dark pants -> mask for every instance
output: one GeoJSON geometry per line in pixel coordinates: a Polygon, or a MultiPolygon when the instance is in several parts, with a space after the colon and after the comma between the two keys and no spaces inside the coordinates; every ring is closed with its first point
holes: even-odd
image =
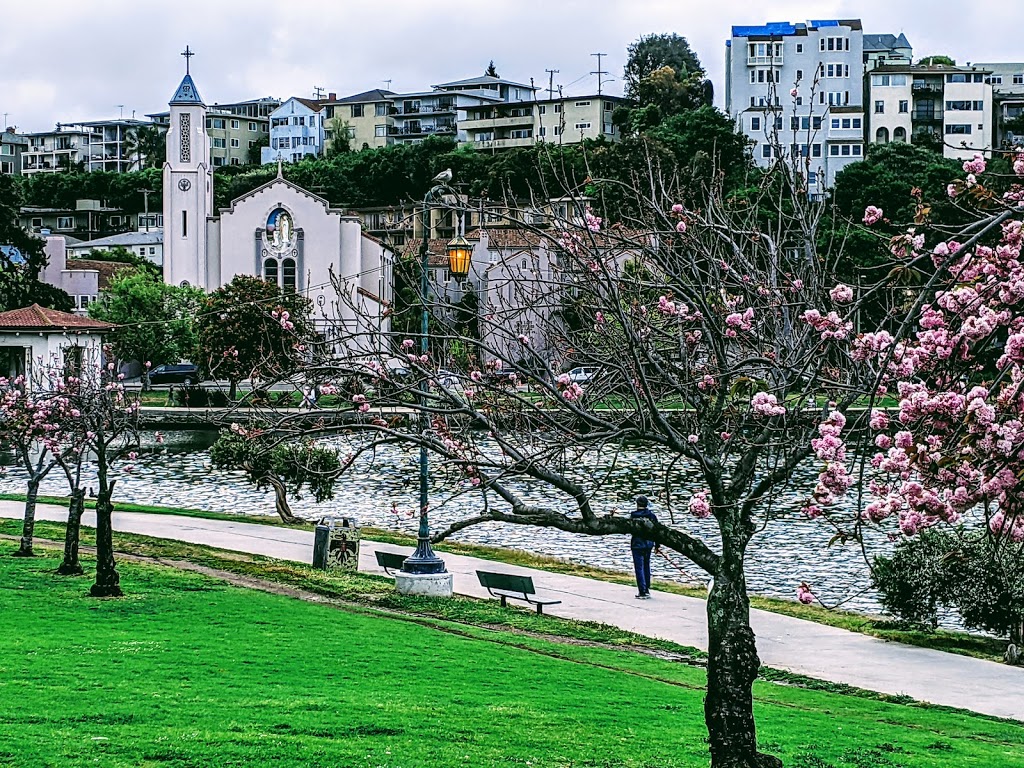
{"type": "Polygon", "coordinates": [[[644,548],[640,549],[631,549],[637,586],[639,594],[648,594],[650,589],[651,577],[651,560],[652,548],[644,548]]]}

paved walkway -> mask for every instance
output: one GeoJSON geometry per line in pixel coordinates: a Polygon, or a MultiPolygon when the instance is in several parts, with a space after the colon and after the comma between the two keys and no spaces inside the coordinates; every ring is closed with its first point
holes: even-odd
{"type": "MultiPolygon", "coordinates": [[[[1024,668],[893,643],[798,619],[762,611],[751,612],[762,663],[816,678],[891,694],[904,694],[923,701],[968,709],[987,714],[1024,720],[1024,668]]],[[[444,553],[444,561],[453,574],[456,593],[487,598],[475,575],[475,569],[531,575],[542,596],[563,601],[545,611],[564,618],[598,621],[644,635],[667,639],[684,645],[707,649],[705,603],[698,599],[656,592],[650,601],[636,601],[632,587],[444,553]]],[[[250,523],[137,513],[114,513],[114,530],[165,538],[307,563],[311,561],[313,532],[250,523]]],[[[361,571],[381,573],[372,551],[379,549],[409,553],[409,548],[363,540],[360,561],[361,571]]],[[[37,510],[40,520],[66,521],[66,509],[42,504],[37,510]]],[[[22,518],[24,505],[19,502],[0,502],[1,517],[22,518]]],[[[94,512],[87,510],[83,524],[94,526],[94,512]]]]}

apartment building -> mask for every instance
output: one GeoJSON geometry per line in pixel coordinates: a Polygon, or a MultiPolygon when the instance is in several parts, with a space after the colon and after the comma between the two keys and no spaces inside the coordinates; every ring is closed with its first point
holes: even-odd
{"type": "Polygon", "coordinates": [[[892,141],[925,144],[937,148],[941,146],[944,156],[956,159],[970,158],[974,153],[992,149],[993,121],[993,87],[990,81],[992,70],[982,67],[961,67],[938,65],[909,66],[903,65],[887,65],[873,68],[866,74],[869,109],[868,137],[872,144],[883,144],[892,141]]]}
{"type": "Polygon", "coordinates": [[[57,208],[25,206],[20,209],[19,216],[20,227],[38,234],[51,233],[86,241],[136,229],[140,218],[138,214],[130,214],[121,209],[106,206],[99,200],[79,199],[73,208],[57,208]]]}
{"type": "Polygon", "coordinates": [[[130,145],[132,133],[137,127],[151,125],[146,121],[125,118],[67,124],[57,123],[55,130],[25,134],[29,142],[22,155],[22,173],[56,172],[78,168],[87,171],[125,172],[136,169],[139,163],[138,154],[133,152],[130,145]]]}
{"type": "Polygon", "coordinates": [[[397,110],[392,101],[394,93],[388,90],[374,89],[338,99],[335,93],[329,93],[325,104],[327,128],[324,134],[328,147],[340,131],[346,131],[351,149],[377,148],[387,146],[395,142],[392,130],[394,123],[393,116],[397,110]]]}
{"type": "Polygon", "coordinates": [[[817,195],[833,184],[837,173],[850,163],[862,159],[864,147],[864,117],[862,79],[864,56],[862,23],[858,20],[819,20],[802,23],[781,22],[757,26],[733,26],[731,38],[726,42],[726,111],[752,143],[754,159],[761,167],[769,167],[784,152],[808,162],[808,192],[817,195]]]}
{"type": "Polygon", "coordinates": [[[267,164],[276,162],[280,159],[286,162],[297,162],[308,156],[317,156],[323,153],[325,138],[325,103],[298,97],[290,97],[270,114],[270,144],[261,150],[261,163],[267,164]]]}
{"type": "Polygon", "coordinates": [[[529,146],[540,141],[559,143],[575,143],[603,136],[617,141],[619,132],[612,122],[613,109],[626,102],[624,98],[602,95],[585,95],[579,96],[542,99],[531,102],[490,104],[468,109],[465,118],[460,124],[467,136],[466,140],[481,149],[501,149],[529,146]]]}
{"type": "Polygon", "coordinates": [[[912,65],[913,48],[902,31],[898,36],[891,34],[863,34],[863,51],[864,71],[866,72],[880,65],[912,65]]]}
{"type": "Polygon", "coordinates": [[[991,71],[987,81],[992,85],[994,112],[994,148],[1010,148],[1024,146],[1024,63],[1016,63],[980,63],[974,66],[991,71]]]}
{"type": "Polygon", "coordinates": [[[0,133],[0,175],[21,175],[22,154],[28,143],[27,138],[16,133],[15,128],[11,127],[0,133]]]}

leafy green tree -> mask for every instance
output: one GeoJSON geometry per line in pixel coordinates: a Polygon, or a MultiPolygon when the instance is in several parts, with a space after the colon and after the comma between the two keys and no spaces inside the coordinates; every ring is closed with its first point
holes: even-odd
{"type": "Polygon", "coordinates": [[[625,95],[640,110],[647,109],[643,122],[652,125],[653,107],[663,118],[684,110],[712,104],[713,94],[704,69],[685,38],[674,33],[643,36],[628,47],[627,62],[624,69],[625,95]]]}
{"type": "Polygon", "coordinates": [[[166,133],[156,125],[141,125],[133,128],[127,133],[124,144],[125,155],[132,159],[132,168],[137,170],[162,167],[166,154],[166,133]]]}
{"type": "Polygon", "coordinates": [[[259,489],[272,488],[275,495],[275,508],[284,523],[302,522],[292,512],[288,499],[289,491],[297,497],[306,489],[318,503],[333,498],[334,483],[344,468],[337,450],[307,440],[282,442],[276,434],[256,428],[233,424],[230,429],[221,430],[219,437],[210,450],[211,463],[218,468],[243,471],[249,481],[259,489]]]}
{"type": "Polygon", "coordinates": [[[329,123],[330,138],[327,144],[324,155],[329,158],[352,151],[351,143],[352,139],[352,134],[348,120],[344,120],[339,116],[335,116],[329,123]]]}
{"type": "Polygon", "coordinates": [[[246,378],[267,380],[288,375],[298,369],[315,334],[310,314],[313,303],[297,293],[281,293],[278,287],[254,276],[237,275],[232,281],[206,297],[198,321],[198,360],[212,376],[229,380],[230,387],[229,398],[235,399],[238,382],[246,378]]]}
{"type": "Polygon", "coordinates": [[[162,276],[161,268],[148,259],[122,246],[117,246],[107,249],[96,249],[88,251],[84,258],[88,260],[113,263],[127,264],[141,271],[149,272],[158,277],[162,276]]]}
{"type": "Polygon", "coordinates": [[[269,146],[269,135],[261,135],[248,150],[247,160],[249,165],[260,165],[262,162],[262,148],[269,146]]]}
{"type": "Polygon", "coordinates": [[[917,63],[918,66],[933,66],[938,65],[952,67],[957,65],[955,59],[945,55],[934,55],[920,59],[917,63]]]}
{"type": "Polygon", "coordinates": [[[747,137],[736,130],[734,122],[721,111],[711,106],[702,106],[670,117],[647,133],[648,139],[661,143],[671,151],[680,174],[691,179],[691,188],[695,189],[713,182],[718,174],[725,179],[726,188],[733,188],[743,181],[752,165],[747,137]]]}
{"type": "Polygon", "coordinates": [[[195,319],[203,300],[203,292],[198,288],[174,286],[164,283],[161,276],[152,272],[129,267],[116,272],[101,300],[90,305],[90,316],[112,323],[118,326],[108,334],[106,340],[113,354],[121,361],[137,360],[144,365],[142,381],[144,390],[149,387],[147,362],[153,366],[194,358],[198,345],[195,319]]]}
{"type": "Polygon", "coordinates": [[[0,312],[28,306],[34,303],[62,311],[74,310],[74,303],[68,294],[60,289],[42,282],[37,278],[46,263],[43,240],[24,229],[20,225],[18,216],[22,199],[20,183],[14,177],[0,174],[0,247],[0,305],[0,312]]]}

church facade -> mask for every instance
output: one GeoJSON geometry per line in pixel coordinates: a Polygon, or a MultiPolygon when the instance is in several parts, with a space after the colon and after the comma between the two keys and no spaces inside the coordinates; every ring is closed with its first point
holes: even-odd
{"type": "Polygon", "coordinates": [[[206,130],[207,110],[190,75],[186,74],[171,100],[166,159],[163,172],[164,278],[168,284],[197,286],[208,292],[229,283],[236,275],[257,275],[287,291],[301,293],[313,302],[313,313],[320,330],[335,338],[337,352],[373,345],[376,350],[382,333],[389,331],[388,311],[393,287],[393,253],[375,238],[363,233],[360,217],[330,206],[328,201],[284,179],[279,166],[277,178],[233,200],[228,208],[213,212],[213,174],[209,164],[209,137],[206,130]]]}

